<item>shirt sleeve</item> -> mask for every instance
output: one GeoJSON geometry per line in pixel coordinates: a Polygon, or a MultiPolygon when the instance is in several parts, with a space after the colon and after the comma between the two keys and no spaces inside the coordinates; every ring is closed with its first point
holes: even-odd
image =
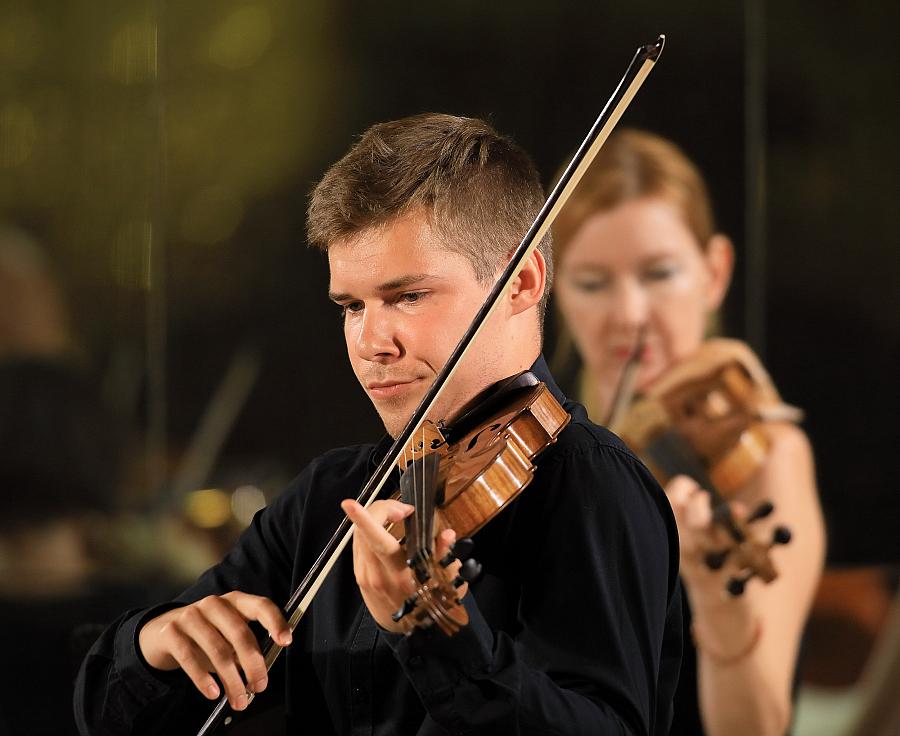
{"type": "MultiPolygon", "coordinates": [[[[680,604],[677,579],[677,534],[665,495],[645,467],[627,451],[598,441],[571,445],[538,467],[533,500],[527,487],[518,501],[515,548],[522,561],[517,633],[490,629],[472,594],[463,599],[471,622],[453,637],[446,637],[433,627],[404,636],[385,635],[403,669],[420,696],[434,722],[455,734],[482,733],[525,734],[636,734],[667,733],[674,674],[680,654],[680,604]]],[[[420,733],[429,733],[428,720],[420,733]]]]}
{"type": "Polygon", "coordinates": [[[109,627],[94,644],[82,664],[75,684],[74,707],[77,726],[82,736],[111,736],[162,733],[172,722],[199,728],[211,711],[213,703],[202,696],[182,670],[164,672],[147,665],[140,652],[137,637],[144,623],[170,609],[199,600],[209,595],[217,595],[236,590],[264,596],[276,601],[285,600],[289,592],[295,535],[310,474],[305,471],[271,506],[259,513],[223,561],[204,573],[197,582],[172,601],[149,609],[127,612],[109,627]]]}

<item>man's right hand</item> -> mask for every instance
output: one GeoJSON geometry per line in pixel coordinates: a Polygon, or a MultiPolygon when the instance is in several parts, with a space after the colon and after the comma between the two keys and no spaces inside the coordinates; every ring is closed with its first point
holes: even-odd
{"type": "Polygon", "coordinates": [[[291,644],[291,633],[280,609],[270,599],[236,591],[220,596],[209,596],[190,605],[171,610],[147,622],[139,632],[139,647],[147,663],[159,670],[183,669],[200,692],[209,699],[217,699],[221,690],[210,673],[216,673],[223,685],[233,710],[243,710],[248,705],[247,690],[258,693],[266,688],[268,680],[265,662],[256,638],[248,625],[248,621],[258,621],[278,645],[285,646],[291,644]]]}

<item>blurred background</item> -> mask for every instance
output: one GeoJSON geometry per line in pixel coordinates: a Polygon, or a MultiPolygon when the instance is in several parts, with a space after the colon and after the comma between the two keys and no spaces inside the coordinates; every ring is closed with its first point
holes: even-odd
{"type": "MultiPolygon", "coordinates": [[[[638,46],[667,33],[666,52],[622,122],[673,138],[700,165],[710,184],[720,226],[739,247],[736,278],[725,309],[725,332],[746,339],[763,357],[786,400],[805,409],[829,528],[829,574],[807,639],[798,733],[840,733],[859,702],[860,685],[889,618],[900,553],[900,500],[889,463],[897,439],[900,269],[898,186],[898,51],[888,32],[900,21],[897,3],[790,3],[635,0],[629,3],[353,3],[342,0],[196,0],[182,4],[161,0],[0,0],[0,570],[6,659],[24,651],[23,629],[41,637],[60,628],[59,600],[82,602],[63,617],[70,624],[104,624],[125,608],[168,596],[215,559],[252,516],[313,457],[328,447],[376,439],[382,428],[346,364],[337,311],[328,301],[326,261],[304,243],[306,195],[323,172],[369,124],[426,110],[486,117],[532,152],[546,183],[583,138],[638,46]]],[[[59,644],[77,653],[94,629],[59,644]]],[[[22,691],[21,677],[4,690],[22,691]]]]}

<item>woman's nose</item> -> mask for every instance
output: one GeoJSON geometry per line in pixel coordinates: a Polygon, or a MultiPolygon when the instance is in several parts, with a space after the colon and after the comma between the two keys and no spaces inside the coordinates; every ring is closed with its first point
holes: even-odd
{"type": "Polygon", "coordinates": [[[643,287],[638,283],[631,280],[624,280],[617,283],[614,288],[612,308],[612,320],[616,326],[631,329],[643,327],[647,319],[648,306],[647,301],[647,296],[643,287]]]}

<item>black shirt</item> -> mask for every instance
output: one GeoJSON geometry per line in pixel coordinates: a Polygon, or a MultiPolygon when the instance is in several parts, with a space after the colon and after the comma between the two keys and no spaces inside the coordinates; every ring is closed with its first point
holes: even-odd
{"type": "Polygon", "coordinates": [[[702,722],[699,705],[698,674],[698,653],[691,637],[690,628],[692,616],[688,603],[687,596],[683,594],[682,599],[683,644],[682,661],[677,688],[673,700],[673,719],[669,736],[702,736],[705,732],[702,722]]]}
{"type": "MultiPolygon", "coordinates": [[[[653,476],[615,436],[591,423],[580,405],[565,400],[540,357],[532,370],[574,417],[555,443],[539,457],[534,480],[511,505],[475,535],[475,555],[484,570],[464,600],[471,623],[450,639],[433,628],[404,636],[381,631],[364,606],[354,578],[351,549],[345,549],[294,634],[294,642],[273,669],[268,689],[258,700],[284,700],[290,733],[395,735],[400,734],[667,734],[681,651],[677,532],[668,502],[653,476]]],[[[356,496],[389,443],[335,449],[314,460],[273,504],[258,515],[231,552],[172,603],[184,605],[208,595],[240,590],[285,603],[344,516],[338,502],[356,496]]],[[[135,644],[140,625],[163,609],[128,612],[102,635],[83,663],[75,693],[76,715],[82,734],[194,733],[213,709],[182,672],[160,673],[144,663],[135,644]]]]}

